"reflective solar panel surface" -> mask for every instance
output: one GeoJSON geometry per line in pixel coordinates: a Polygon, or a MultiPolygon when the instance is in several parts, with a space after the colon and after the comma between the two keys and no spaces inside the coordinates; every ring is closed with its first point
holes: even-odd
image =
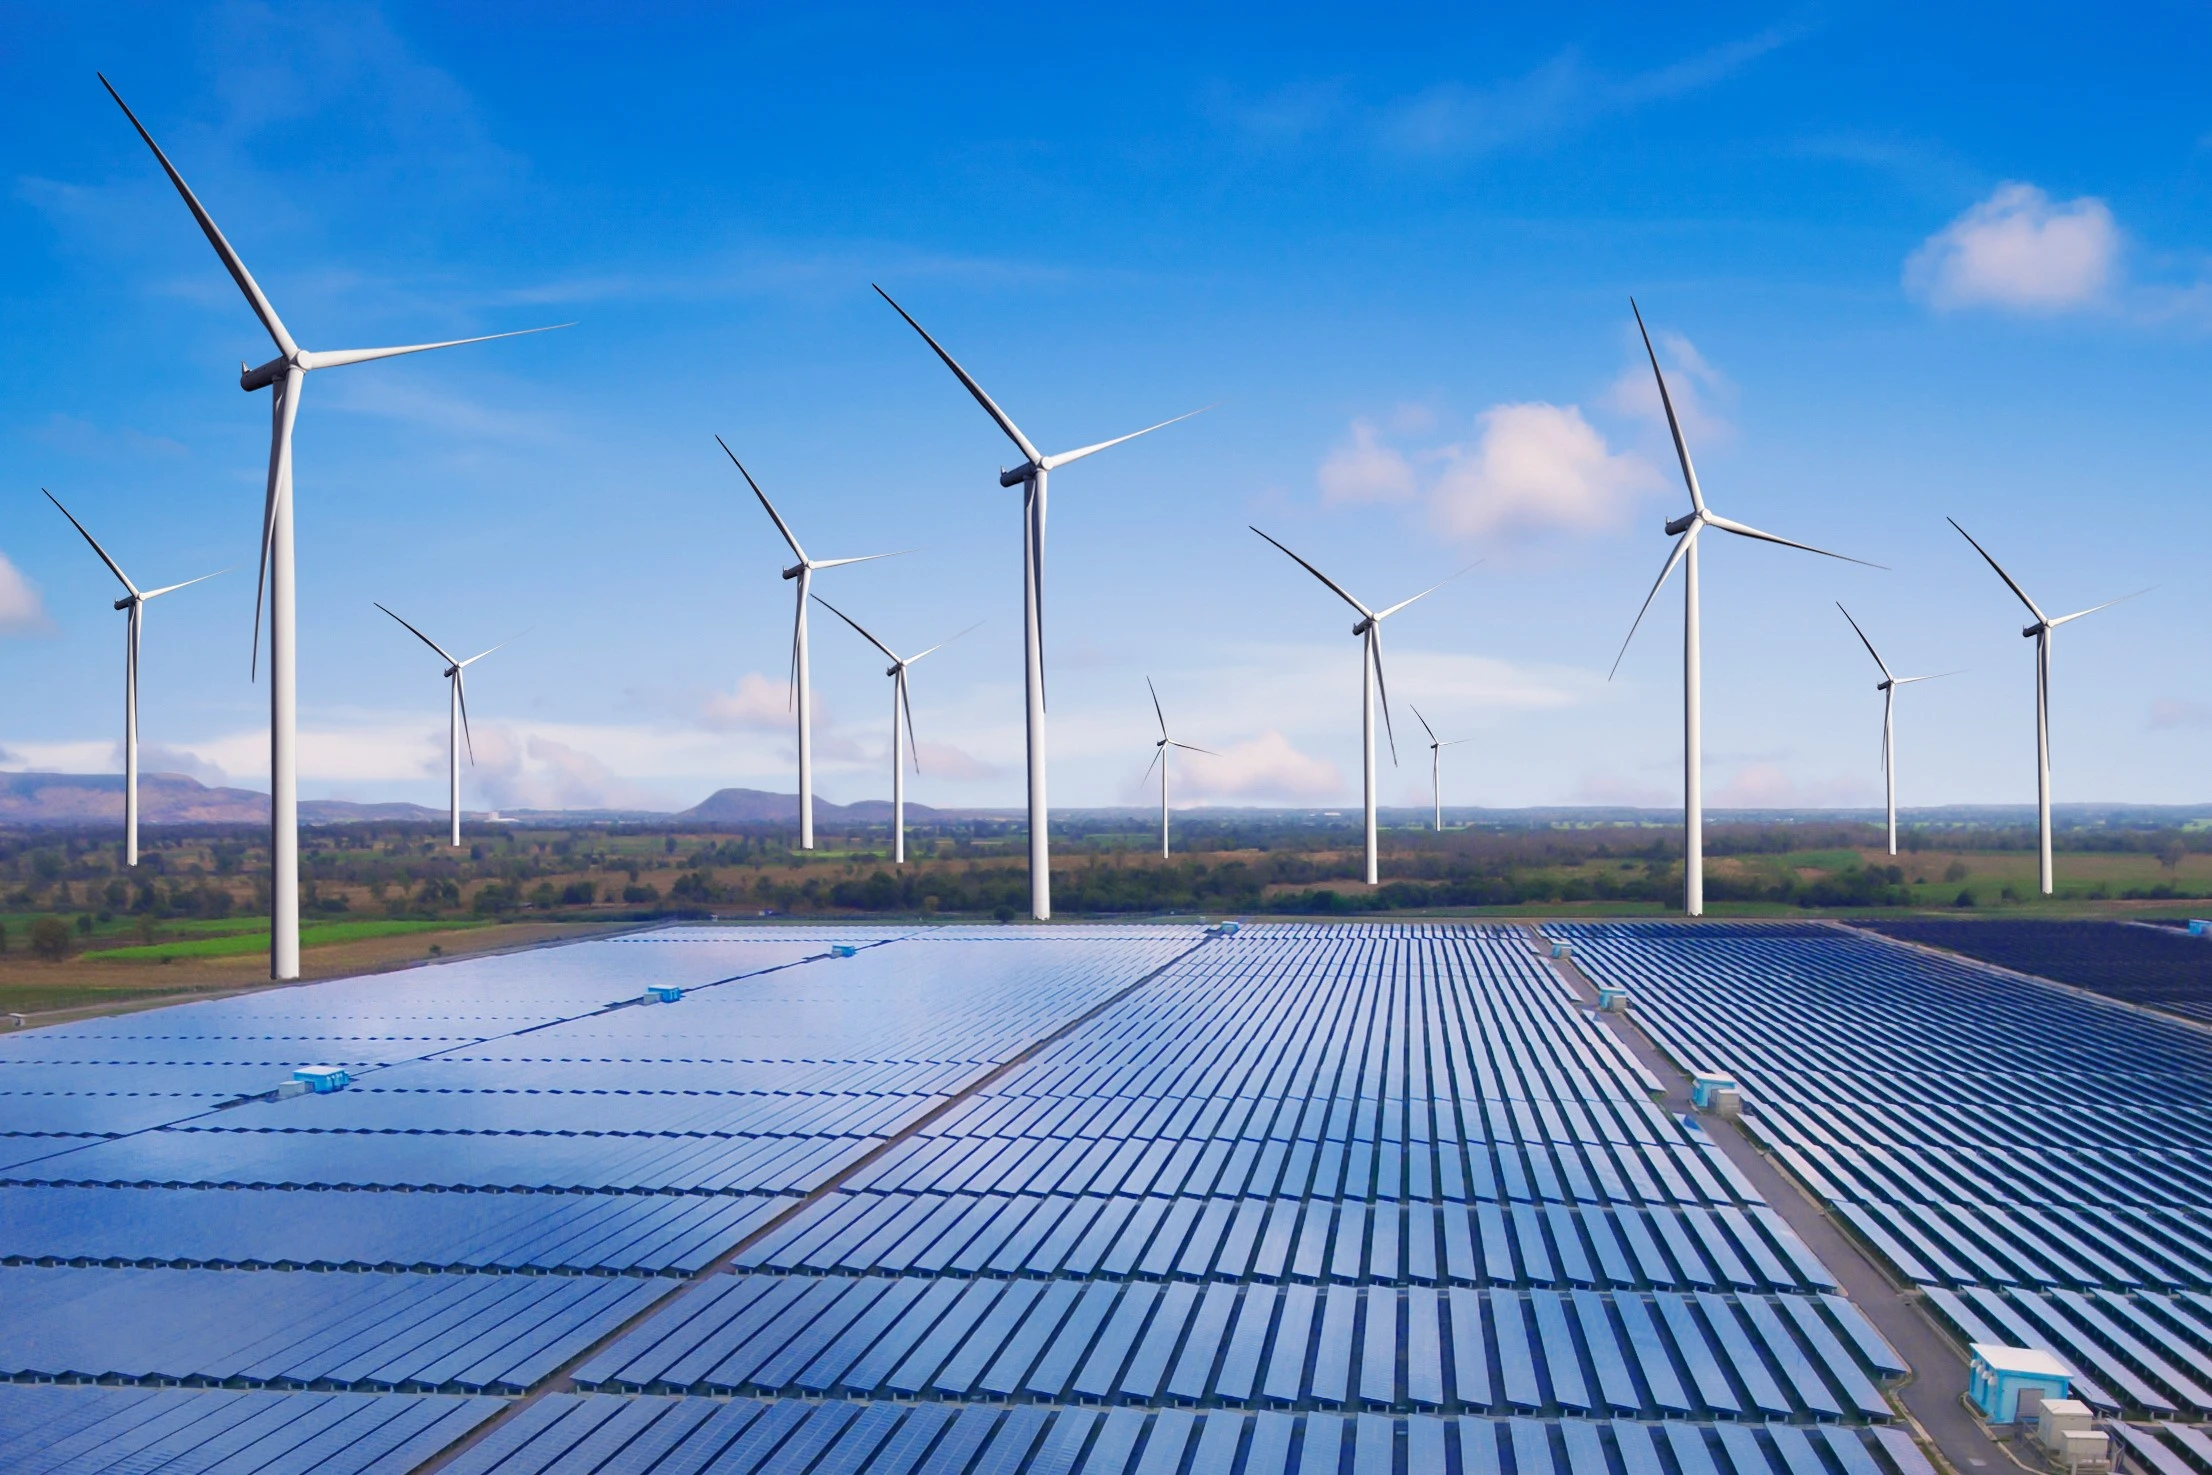
{"type": "Polygon", "coordinates": [[[1882,1389],[1906,1370],[1819,1262],[1700,1129],[1655,1105],[1652,1080],[1578,1004],[1523,929],[1442,924],[1333,926],[852,929],[692,928],[247,996],[0,1039],[0,1368],[0,1468],[408,1469],[478,1425],[454,1470],[1099,1471],[1918,1471],[1882,1389]],[[330,1095],[269,1096],[297,1064],[344,1064],[354,1083],[330,1095]],[[380,1416],[392,1442],[352,1441],[354,1466],[305,1458],[380,1416]],[[636,1003],[649,982],[685,988],[677,1004],[636,1003]]]}
{"type": "MultiPolygon", "coordinates": [[[[1552,926],[1592,977],[1630,988],[1640,1023],[1682,1064],[1732,1070],[1743,1084],[1747,1127],[1962,1339],[2049,1349],[2076,1369],[2075,1395],[2101,1410],[2199,1421],[2212,1411],[2212,1033],[2055,985],[1826,924],[1701,926],[1637,925],[1552,926]]],[[[2186,1449],[2195,1462],[2158,1468],[2212,1468],[2212,1444],[2193,1428],[2145,1431],[2154,1450],[2186,1449]]]]}

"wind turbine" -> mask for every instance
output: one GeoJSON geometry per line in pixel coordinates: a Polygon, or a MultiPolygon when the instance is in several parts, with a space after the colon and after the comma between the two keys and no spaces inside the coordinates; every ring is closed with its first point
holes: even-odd
{"type": "Polygon", "coordinates": [[[1692,917],[1703,915],[1702,788],[1702,699],[1698,537],[1707,526],[1729,533],[1871,567],[1883,567],[1769,534],[1708,511],[1676,412],[1638,308],[1630,301],[1656,380],[1680,466],[1692,503],[1692,511],[1665,524],[1665,531],[1677,541],[1630,629],[1609,675],[1610,681],[1657,593],[1678,563],[1683,564],[1685,577],[1684,676],[1684,759],[1685,913],[1692,917]]]}
{"type": "Polygon", "coordinates": [[[801,849],[814,849],[814,818],[812,804],[812,778],[810,688],[807,607],[813,573],[819,570],[899,555],[885,554],[822,560],[810,560],[796,538],[731,449],[719,436],[715,437],[765,509],[798,561],[781,572],[783,580],[796,580],[796,606],[791,661],[790,698],[797,710],[798,778],[801,849]]]}
{"type": "Polygon", "coordinates": [[[1429,736],[1432,755],[1432,792],[1434,799],[1434,828],[1437,833],[1441,833],[1441,803],[1440,754],[1443,747],[1460,745],[1471,740],[1467,739],[1452,740],[1448,742],[1438,740],[1433,729],[1415,706],[1413,712],[1429,736]]]}
{"type": "Polygon", "coordinates": [[[1032,908],[1034,920],[1048,920],[1051,916],[1047,787],[1046,716],[1042,610],[1048,474],[1066,465],[1202,412],[1195,410],[1120,437],[1052,455],[1042,454],[971,376],[913,318],[878,286],[874,289],[922,337],[1025,458],[1018,467],[1000,472],[1001,487],[1024,487],[1023,530],[1024,624],[1027,772],[1032,908]]]}
{"type": "Polygon", "coordinates": [[[1889,669],[1864,632],[1839,601],[1837,605],[1881,671],[1884,679],[1875,688],[1884,694],[1882,765],[1885,774],[1888,854],[1894,857],[1897,853],[1896,793],[1894,765],[1894,734],[1893,713],[1896,687],[1956,674],[1949,672],[1897,678],[1889,669]]]}
{"type": "Polygon", "coordinates": [[[1250,529],[1309,571],[1362,616],[1350,633],[1363,638],[1362,710],[1365,852],[1365,882],[1371,886],[1379,884],[1377,827],[1376,763],[1373,733],[1377,691],[1381,691],[1383,716],[1394,765],[1397,758],[1382,666],[1380,622],[1457,578],[1466,568],[1409,598],[1379,611],[1372,611],[1317,568],[1256,527],[1250,529]]]}
{"type": "MultiPolygon", "coordinates": [[[[957,640],[976,627],[972,625],[954,636],[911,657],[901,658],[877,637],[818,595],[814,599],[852,628],[893,663],[884,673],[893,679],[892,812],[893,860],[896,865],[905,863],[904,815],[904,766],[907,761],[905,743],[913,735],[907,673],[910,667],[928,655],[957,640]],[[906,725],[901,727],[902,712],[906,725]]],[[[919,774],[918,743],[912,760],[919,774]]]]}
{"type": "Polygon", "coordinates": [[[1997,561],[1953,519],[1945,519],[1961,533],[2033,615],[2035,622],[2022,630],[2022,636],[2036,640],[2036,733],[2039,833],[2039,885],[2042,895],[2053,893],[2053,834],[2050,791],[2049,710],[2050,652],[2052,632],[2061,625],[2135,597],[2146,590],[2055,618],[2047,617],[1997,561]]]}
{"type": "MultiPolygon", "coordinates": [[[[1162,858],[1169,857],[1168,753],[1171,748],[1180,748],[1188,751],[1219,757],[1218,753],[1172,739],[1156,691],[1149,677],[1147,677],[1148,690],[1151,694],[1161,734],[1156,743],[1153,761],[1160,769],[1160,819],[1162,858]]],[[[1146,777],[1150,774],[1152,765],[1147,764],[1146,777]]]]}
{"type": "Polygon", "coordinates": [[[456,659],[417,628],[379,602],[376,606],[413,634],[447,663],[443,676],[449,680],[449,788],[450,844],[457,849],[461,844],[460,753],[465,741],[473,765],[473,742],[468,725],[463,673],[466,668],[510,642],[503,642],[464,660],[456,659]]]}
{"type": "Polygon", "coordinates": [[[79,532],[126,591],[125,597],[114,601],[114,609],[127,612],[126,639],[126,697],[124,753],[125,763],[124,809],[126,864],[134,867],[138,862],[138,679],[144,603],[154,598],[218,575],[214,573],[149,591],[141,591],[83,526],[47,489],[41,489],[79,532]]]}
{"type": "Polygon", "coordinates": [[[247,392],[272,388],[272,432],[255,607],[254,659],[257,666],[263,592],[268,600],[271,665],[271,778],[272,782],[271,977],[282,982],[299,977],[295,568],[293,501],[293,433],[306,374],[315,370],[548,330],[541,328],[430,343],[367,349],[312,351],[299,346],[244,263],[160,147],[103,75],[99,79],[150,149],[274,343],[278,356],[255,368],[241,367],[240,388],[247,392]]]}

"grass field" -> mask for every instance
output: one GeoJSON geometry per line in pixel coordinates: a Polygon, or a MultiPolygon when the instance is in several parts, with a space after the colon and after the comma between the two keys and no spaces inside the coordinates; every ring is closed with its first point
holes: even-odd
{"type": "MultiPolygon", "coordinates": [[[[161,961],[166,958],[212,958],[266,953],[269,945],[268,920],[248,918],[239,930],[166,942],[87,950],[83,956],[89,962],[161,961]]],[[[328,922],[308,921],[301,925],[302,949],[370,939],[464,930],[485,924],[461,922],[386,920],[328,922]]]]}

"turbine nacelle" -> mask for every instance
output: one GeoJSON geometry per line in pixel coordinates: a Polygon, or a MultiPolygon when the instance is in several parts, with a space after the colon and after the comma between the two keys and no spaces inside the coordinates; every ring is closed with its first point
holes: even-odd
{"type": "Polygon", "coordinates": [[[803,562],[784,569],[781,573],[781,578],[786,581],[797,579],[808,570],[808,565],[803,562]]]}
{"type": "Polygon", "coordinates": [[[1689,513],[1667,522],[1664,527],[1665,533],[1670,536],[1681,535],[1705,519],[1701,511],[1694,510],[1689,513]]]}

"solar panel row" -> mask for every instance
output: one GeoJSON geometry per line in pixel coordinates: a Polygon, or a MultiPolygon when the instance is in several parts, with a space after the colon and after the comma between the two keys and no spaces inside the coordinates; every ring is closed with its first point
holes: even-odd
{"type": "Polygon", "coordinates": [[[1061,1475],[1278,1475],[1461,1472],[1465,1475],[1647,1475],[1894,1475],[1933,1475],[1924,1457],[1901,1431],[1769,1424],[1510,1419],[1166,1409],[734,1400],[560,1395],[543,1399],[448,1467],[457,1475],[687,1475],[712,1469],[716,1475],[853,1475],[950,1475],[1032,1471],[1061,1475]]]}
{"type": "Polygon", "coordinates": [[[1967,1338],[2047,1348],[2074,1364],[2081,1394],[2100,1407],[2154,1414],[2212,1415],[2212,1131],[2212,1042],[2202,1032],[2098,1000],[1839,929],[1815,925],[1703,928],[1660,925],[1560,927],[1592,976],[1629,986],[1642,1024],[1682,1063],[1726,1067],[1743,1081],[1752,1132],[1967,1338]]]}
{"type": "Polygon", "coordinates": [[[479,1397],[0,1385],[0,1469],[85,1472],[120,1470],[185,1475],[219,1471],[231,1475],[358,1475],[374,1471],[411,1469],[491,1414],[498,1400],[479,1397]]]}

